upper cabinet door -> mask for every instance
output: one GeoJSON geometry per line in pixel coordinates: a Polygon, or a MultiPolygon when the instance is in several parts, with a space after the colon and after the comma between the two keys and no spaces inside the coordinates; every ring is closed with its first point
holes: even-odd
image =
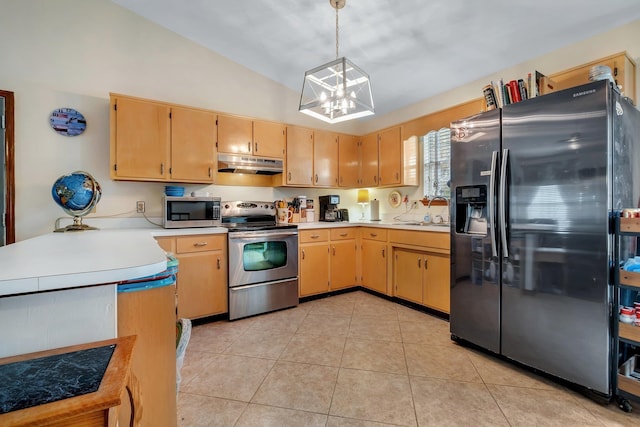
{"type": "Polygon", "coordinates": [[[361,170],[360,181],[360,185],[364,187],[373,187],[378,186],[378,134],[376,133],[364,136],[361,141],[360,148],[361,170]]]}
{"type": "Polygon", "coordinates": [[[312,186],[313,182],[313,146],[314,130],[295,126],[287,126],[286,170],[285,184],[296,186],[312,186]]]}
{"type": "Polygon", "coordinates": [[[116,179],[133,179],[166,180],[169,176],[170,138],[170,109],[168,105],[141,100],[113,96],[111,100],[113,117],[111,133],[112,137],[111,160],[111,178],[116,179]]]}
{"type": "Polygon", "coordinates": [[[339,150],[338,159],[339,187],[355,187],[359,185],[359,173],[360,169],[359,165],[358,148],[358,137],[350,135],[339,135],[339,150]]]}
{"type": "Polygon", "coordinates": [[[286,137],[285,125],[280,123],[261,121],[253,121],[253,152],[254,156],[279,158],[280,159],[284,158],[285,151],[286,137]]]}
{"type": "Polygon", "coordinates": [[[400,184],[401,180],[402,157],[401,138],[400,127],[395,127],[383,131],[379,133],[379,176],[378,185],[385,186],[396,184],[400,184]]]}
{"type": "Polygon", "coordinates": [[[314,186],[329,187],[338,187],[338,134],[321,130],[315,130],[314,135],[313,161],[314,167],[314,186]]]}
{"type": "Polygon", "coordinates": [[[210,112],[186,108],[172,107],[171,112],[172,125],[171,130],[172,139],[171,162],[171,179],[178,180],[210,183],[214,183],[215,164],[216,115],[210,112]]]}
{"type": "Polygon", "coordinates": [[[252,122],[251,120],[239,117],[219,115],[217,121],[217,132],[218,152],[225,153],[246,155],[253,153],[253,145],[252,122]]]}

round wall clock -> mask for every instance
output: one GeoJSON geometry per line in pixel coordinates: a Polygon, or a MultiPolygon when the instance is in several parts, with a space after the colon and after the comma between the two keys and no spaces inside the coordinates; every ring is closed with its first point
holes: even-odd
{"type": "Polygon", "coordinates": [[[51,112],[49,120],[51,127],[59,134],[67,136],[74,136],[82,134],[86,128],[86,120],[82,114],[75,109],[67,108],[58,108],[51,112]]]}

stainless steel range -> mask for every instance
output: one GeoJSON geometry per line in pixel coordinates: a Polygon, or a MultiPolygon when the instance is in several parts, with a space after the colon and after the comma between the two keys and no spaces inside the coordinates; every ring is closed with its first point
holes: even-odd
{"type": "Polygon", "coordinates": [[[292,224],[277,225],[276,220],[276,210],[273,202],[243,201],[224,201],[221,206],[222,226],[228,228],[229,271],[229,316],[231,320],[298,305],[298,233],[297,226],[292,224]]]}

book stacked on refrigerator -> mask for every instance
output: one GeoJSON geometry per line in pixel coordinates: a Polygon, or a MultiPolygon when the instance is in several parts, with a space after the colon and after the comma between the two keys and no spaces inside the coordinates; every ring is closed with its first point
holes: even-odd
{"type": "Polygon", "coordinates": [[[496,108],[501,108],[505,105],[523,101],[553,90],[553,83],[548,78],[538,71],[535,70],[528,74],[526,78],[513,79],[505,83],[503,79],[498,82],[493,80],[483,88],[483,95],[486,103],[487,111],[496,108]]]}

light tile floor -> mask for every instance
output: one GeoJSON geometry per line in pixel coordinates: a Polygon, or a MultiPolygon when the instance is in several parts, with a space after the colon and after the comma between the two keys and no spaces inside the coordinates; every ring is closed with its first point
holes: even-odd
{"type": "Polygon", "coordinates": [[[633,426],[640,426],[640,404],[631,415],[624,413],[613,404],[603,406],[554,382],[485,354],[451,342],[448,322],[364,292],[359,291],[303,303],[295,308],[232,322],[222,321],[194,327],[185,358],[178,402],[179,426],[360,426],[633,426]]]}

